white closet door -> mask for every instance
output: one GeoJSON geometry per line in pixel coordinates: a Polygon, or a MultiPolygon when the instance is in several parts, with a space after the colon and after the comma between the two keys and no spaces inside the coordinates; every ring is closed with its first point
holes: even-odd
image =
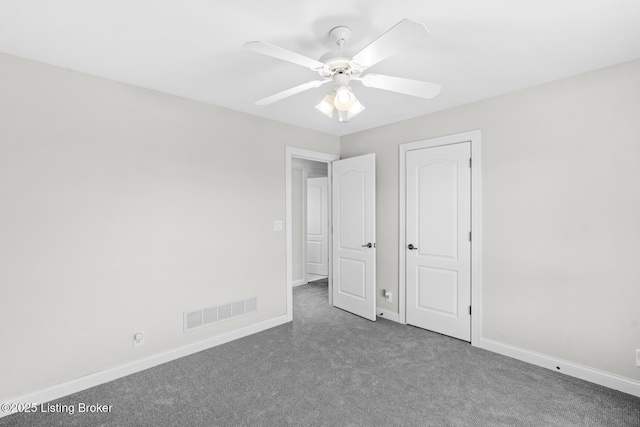
{"type": "Polygon", "coordinates": [[[471,210],[470,142],[461,143],[409,151],[406,155],[406,279],[407,283],[406,306],[406,317],[407,323],[470,342],[471,323],[470,300],[471,247],[470,242],[471,210]]]}

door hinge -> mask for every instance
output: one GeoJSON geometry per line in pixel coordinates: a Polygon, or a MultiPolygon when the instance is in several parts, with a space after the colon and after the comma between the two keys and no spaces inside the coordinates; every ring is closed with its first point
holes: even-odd
{"type": "Polygon", "coordinates": [[[471,169],[472,165],[472,158],[470,158],[469,161],[469,166],[471,169]]]}
{"type": "Polygon", "coordinates": [[[471,231],[470,230],[469,235],[469,240],[471,243],[472,237],[471,231]]]}
{"type": "Polygon", "coordinates": [[[471,304],[469,307],[469,315],[471,315],[471,304]]]}

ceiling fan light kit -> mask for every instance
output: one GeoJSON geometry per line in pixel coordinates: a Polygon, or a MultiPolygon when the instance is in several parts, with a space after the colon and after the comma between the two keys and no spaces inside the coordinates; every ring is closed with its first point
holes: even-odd
{"type": "Polygon", "coordinates": [[[334,83],[334,89],[331,93],[324,97],[320,103],[315,107],[330,118],[333,117],[334,109],[338,111],[338,120],[341,122],[347,122],[366,108],[357,100],[357,99],[350,86],[348,75],[343,72],[338,72],[331,77],[334,83]]]}
{"type": "Polygon", "coordinates": [[[432,83],[397,77],[374,74],[360,75],[366,69],[391,56],[398,51],[426,38],[429,34],[424,24],[406,19],[404,19],[354,55],[350,56],[343,49],[344,44],[348,41],[351,35],[351,30],[344,26],[335,27],[329,33],[330,39],[336,44],[338,49],[324,55],[317,61],[300,54],[261,41],[247,42],[245,47],[262,54],[280,59],[306,67],[318,73],[324,80],[315,80],[286,90],[257,101],[256,105],[267,105],[309,89],[318,87],[329,82],[334,82],[334,90],[324,97],[316,107],[321,112],[331,118],[336,109],[339,122],[347,122],[365,109],[357,99],[351,87],[351,81],[360,81],[366,87],[371,87],[428,99],[437,95],[440,91],[440,85],[432,83]]]}

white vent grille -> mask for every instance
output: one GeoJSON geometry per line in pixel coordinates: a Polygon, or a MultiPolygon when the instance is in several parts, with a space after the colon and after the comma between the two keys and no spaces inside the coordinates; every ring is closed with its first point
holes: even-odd
{"type": "Polygon", "coordinates": [[[241,300],[239,300],[205,308],[184,312],[184,333],[221,321],[251,313],[258,311],[258,301],[256,296],[241,300]]]}
{"type": "Polygon", "coordinates": [[[216,322],[218,319],[218,310],[217,306],[215,307],[206,308],[202,310],[203,314],[203,325],[207,325],[216,322]]]}
{"type": "Polygon", "coordinates": [[[241,315],[245,313],[244,304],[244,300],[239,300],[241,301],[234,301],[232,304],[232,316],[236,316],[241,315]]]}
{"type": "Polygon", "coordinates": [[[232,317],[232,307],[231,303],[230,303],[218,306],[218,315],[220,320],[222,320],[227,319],[232,317]]]}
{"type": "Polygon", "coordinates": [[[257,297],[253,297],[245,300],[245,313],[249,313],[257,311],[257,297]]]}
{"type": "Polygon", "coordinates": [[[196,328],[202,326],[202,311],[201,310],[197,311],[188,313],[185,313],[185,319],[186,327],[187,329],[191,329],[196,328]]]}

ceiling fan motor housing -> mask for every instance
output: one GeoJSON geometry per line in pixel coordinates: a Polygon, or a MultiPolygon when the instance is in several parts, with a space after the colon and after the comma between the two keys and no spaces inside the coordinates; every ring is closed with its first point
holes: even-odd
{"type": "Polygon", "coordinates": [[[340,51],[333,51],[322,56],[319,60],[325,64],[323,69],[319,70],[319,74],[323,77],[327,78],[339,73],[351,75],[354,74],[355,69],[351,66],[351,58],[344,56],[346,52],[340,51]]]}

